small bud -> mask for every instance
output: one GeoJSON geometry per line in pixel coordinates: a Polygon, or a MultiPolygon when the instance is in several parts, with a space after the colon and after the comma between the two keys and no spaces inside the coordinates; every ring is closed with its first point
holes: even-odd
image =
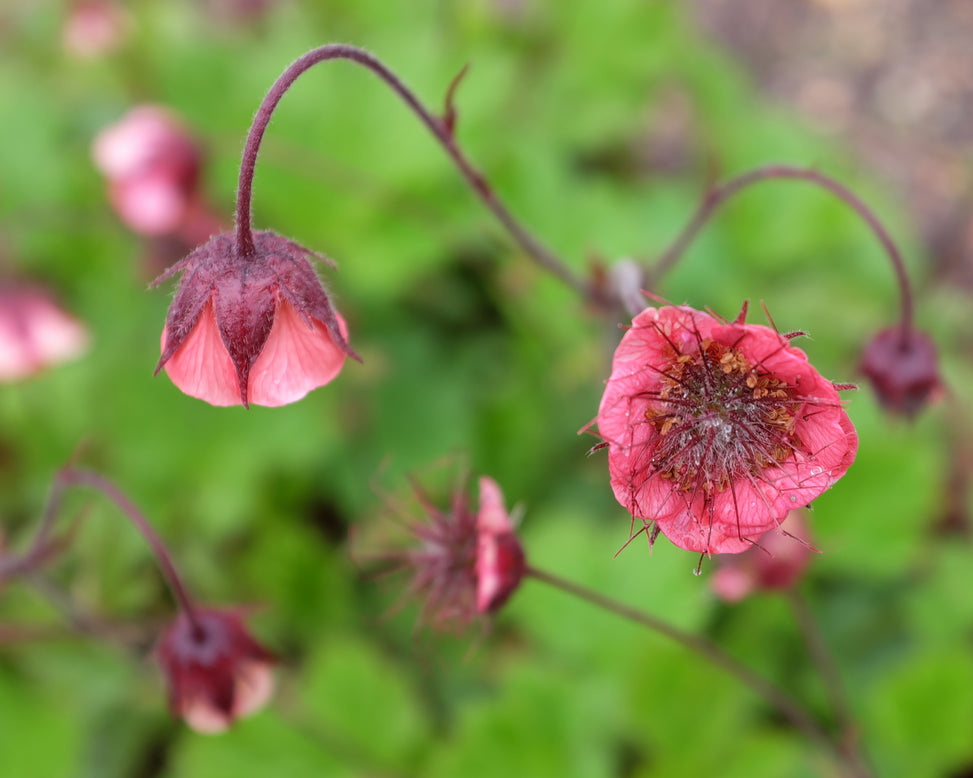
{"type": "Polygon", "coordinates": [[[942,395],[943,385],[939,371],[937,350],[931,339],[923,333],[913,330],[904,332],[898,326],[882,330],[873,337],[863,352],[861,369],[872,385],[881,404],[890,413],[913,417],[928,404],[942,395]]]}
{"type": "Polygon", "coordinates": [[[201,733],[212,734],[224,731],[237,719],[254,713],[268,702],[273,692],[273,656],[252,638],[237,612],[212,609],[197,609],[191,618],[182,611],[161,637],[156,648],[156,654],[167,682],[170,704],[173,714],[183,718],[190,727],[201,733]]]}
{"type": "Polygon", "coordinates": [[[308,258],[315,255],[291,241],[268,231],[254,233],[254,256],[240,256],[232,233],[214,237],[157,278],[154,285],[177,273],[183,274],[162,333],[162,354],[155,373],[164,368],[175,385],[183,392],[217,406],[254,404],[274,407],[298,401],[313,389],[329,383],[341,370],[346,356],[358,357],[348,344],[346,323],[335,311],[308,258]]]}
{"type": "Polygon", "coordinates": [[[85,326],[61,310],[44,290],[37,287],[14,286],[0,289],[0,384],[22,380],[52,365],[78,357],[88,349],[89,334],[85,326]]]}

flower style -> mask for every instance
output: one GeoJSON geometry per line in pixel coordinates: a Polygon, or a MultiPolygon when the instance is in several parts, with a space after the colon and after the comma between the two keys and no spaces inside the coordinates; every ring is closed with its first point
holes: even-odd
{"type": "Polygon", "coordinates": [[[164,367],[171,380],[182,392],[217,406],[257,404],[274,407],[297,401],[310,391],[331,381],[340,371],[347,355],[359,359],[346,341],[347,330],[343,319],[334,310],[308,258],[315,255],[293,242],[266,230],[254,234],[255,254],[242,257],[231,234],[216,236],[165,272],[154,285],[177,273],[183,273],[162,334],[162,353],[155,374],[164,367]]]}
{"type": "Polygon", "coordinates": [[[892,327],[880,331],[867,345],[862,357],[862,370],[872,385],[881,404],[889,412],[912,417],[929,403],[943,394],[943,384],[939,373],[937,350],[931,339],[921,332],[914,330],[903,331],[902,327],[892,327]]]}
{"type": "Polygon", "coordinates": [[[116,123],[102,130],[93,141],[92,154],[96,166],[107,179],[109,200],[121,220],[136,233],[150,237],[177,234],[188,221],[197,218],[201,197],[199,182],[202,163],[202,152],[196,141],[170,111],[155,105],[142,105],[134,108],[116,123]]]}
{"type": "Polygon", "coordinates": [[[273,656],[249,635],[238,612],[206,608],[194,610],[191,616],[182,610],[162,635],[156,648],[156,653],[168,685],[170,704],[174,714],[182,717],[191,728],[202,733],[218,733],[224,731],[237,719],[254,713],[267,703],[273,692],[273,656]]]}
{"type": "Polygon", "coordinates": [[[0,289],[0,382],[15,382],[30,376],[51,365],[76,358],[86,351],[90,340],[87,328],[77,320],[62,311],[41,288],[29,286],[13,286],[0,289]]]}
{"type": "Polygon", "coordinates": [[[809,544],[809,532],[803,516],[804,510],[792,511],[786,518],[786,529],[779,527],[764,534],[755,546],[741,554],[721,556],[710,580],[710,588],[725,602],[738,602],[756,591],[787,590],[800,580],[809,563],[814,550],[809,544]]]}
{"type": "Polygon", "coordinates": [[[608,451],[611,484],[616,498],[648,530],[653,524],[679,547],[706,554],[742,552],[753,546],[762,534],[777,527],[789,510],[807,505],[844,475],[854,459],[859,439],[841,404],[836,387],[810,365],[805,354],[771,328],[745,323],[746,306],[732,323],[685,306],[650,307],[637,315],[618,346],[596,421],[608,451]]]}

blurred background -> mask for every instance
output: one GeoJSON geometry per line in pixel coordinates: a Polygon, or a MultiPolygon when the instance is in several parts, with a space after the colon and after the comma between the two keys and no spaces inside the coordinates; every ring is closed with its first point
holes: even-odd
{"type": "MultiPolygon", "coordinates": [[[[0,280],[5,290],[30,289],[69,316],[51,327],[69,335],[61,357],[9,370],[0,389],[0,543],[13,553],[28,546],[56,470],[71,459],[112,479],[155,522],[193,591],[206,603],[253,606],[252,629],[280,658],[277,695],[266,710],[217,738],[197,734],[170,718],[150,647],[173,606],[148,551],[115,506],[91,491],[68,494],[59,527],[76,531],[42,581],[9,580],[0,593],[0,776],[193,777],[198,776],[836,776],[835,766],[739,682],[661,638],[528,580],[490,626],[454,637],[415,629],[416,607],[394,610],[404,582],[366,577],[349,554],[349,536],[381,534],[384,494],[408,495],[407,477],[448,466],[491,475],[524,514],[520,532],[530,561],[714,640],[830,722],[833,714],[787,595],[764,592],[727,604],[710,587],[715,559],[695,578],[696,557],[660,539],[651,553],[638,541],[617,556],[631,519],[612,497],[604,453],[585,456],[595,439],[575,433],[595,415],[620,325],[528,261],[476,200],[426,130],[374,76],[343,61],[313,68],[284,98],[265,139],[254,185],[253,221],[334,258],[340,269],[325,276],[364,364],[348,363],[336,382],[283,409],[213,409],[152,374],[172,285],[148,290],[149,281],[198,242],[231,224],[242,140],[262,96],[289,62],[322,42],[354,42],[379,56],[436,111],[455,73],[471,64],[456,98],[459,142],[517,217],[582,275],[626,256],[652,262],[686,223],[708,183],[766,163],[812,166],[843,181],[875,209],[903,249],[916,288],[917,322],[939,344],[946,395],[910,422],[888,417],[867,385],[846,397],[861,438],[859,458],[844,480],[817,501],[807,523],[816,554],[797,588],[836,659],[860,739],[878,775],[973,775],[973,620],[970,474],[973,470],[971,265],[972,11],[964,2],[821,0],[816,2],[429,0],[398,4],[368,0],[132,0],[126,3],[5,0],[0,10],[0,280]],[[173,153],[146,180],[126,178],[127,136],[103,138],[136,107],[157,105],[173,153]]],[[[862,346],[898,317],[898,292],[881,246],[847,206],[803,182],[765,182],[727,203],[654,293],[732,318],[743,300],[764,301],[781,331],[807,330],[802,346],[821,373],[836,381],[858,381],[862,346]]]]}

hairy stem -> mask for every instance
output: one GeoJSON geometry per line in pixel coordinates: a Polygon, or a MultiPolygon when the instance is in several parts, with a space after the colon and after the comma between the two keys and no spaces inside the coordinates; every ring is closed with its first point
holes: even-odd
{"type": "Polygon", "coordinates": [[[566,579],[532,567],[527,567],[525,574],[648,629],[676,643],[733,676],[763,699],[790,722],[812,742],[834,754],[851,770],[853,775],[863,778],[871,774],[860,764],[849,764],[849,756],[840,743],[835,742],[806,710],[782,690],[759,675],[715,644],[704,638],[677,628],[653,615],[626,605],[566,579]]]}
{"type": "Polygon", "coordinates": [[[586,285],[563,262],[544,247],[526,231],[499,200],[486,180],[472,165],[457,144],[454,137],[455,112],[452,103],[452,95],[459,77],[451,84],[447,100],[447,113],[444,121],[428,110],[399,78],[375,57],[355,46],[340,44],[328,44],[310,51],[291,64],[275,82],[261,104],[251,126],[243,153],[237,194],[236,223],[237,249],[241,256],[252,256],[255,252],[251,223],[252,182],[259,146],[273,112],[286,91],[301,74],[319,62],[335,59],[349,60],[371,71],[396,93],[418,117],[444,149],[481,202],[490,210],[524,252],[538,264],[583,295],[587,294],[586,285]]]}
{"type": "Polygon", "coordinates": [[[830,192],[851,207],[865,221],[882,245],[892,265],[900,291],[900,328],[902,344],[905,348],[912,331],[913,309],[913,299],[911,287],[901,254],[888,232],[875,214],[863,201],[847,188],[829,177],[814,170],[781,165],[773,165],[759,168],[740,175],[710,189],[683,230],[650,271],[651,280],[656,281],[674,265],[714,211],[724,202],[737,192],[756,182],[777,179],[802,180],[816,185],[830,192]]]}

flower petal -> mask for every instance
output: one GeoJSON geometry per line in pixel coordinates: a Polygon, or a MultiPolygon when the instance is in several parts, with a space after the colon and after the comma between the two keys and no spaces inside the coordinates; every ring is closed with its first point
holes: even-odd
{"type": "MultiPolygon", "coordinates": [[[[333,341],[324,325],[312,318],[306,323],[291,303],[282,298],[278,305],[272,329],[262,350],[250,371],[248,397],[250,403],[270,407],[285,405],[299,400],[312,390],[328,383],[340,372],[346,355],[333,341]]],[[[341,333],[347,338],[347,326],[341,317],[337,316],[341,333]]]]}
{"type": "MultiPolygon", "coordinates": [[[[214,405],[223,407],[242,404],[240,394],[237,374],[221,336],[214,315],[212,302],[207,302],[192,330],[183,343],[164,365],[164,369],[174,384],[184,393],[214,405]]],[[[166,348],[167,330],[163,329],[162,350],[166,348]]]]}

